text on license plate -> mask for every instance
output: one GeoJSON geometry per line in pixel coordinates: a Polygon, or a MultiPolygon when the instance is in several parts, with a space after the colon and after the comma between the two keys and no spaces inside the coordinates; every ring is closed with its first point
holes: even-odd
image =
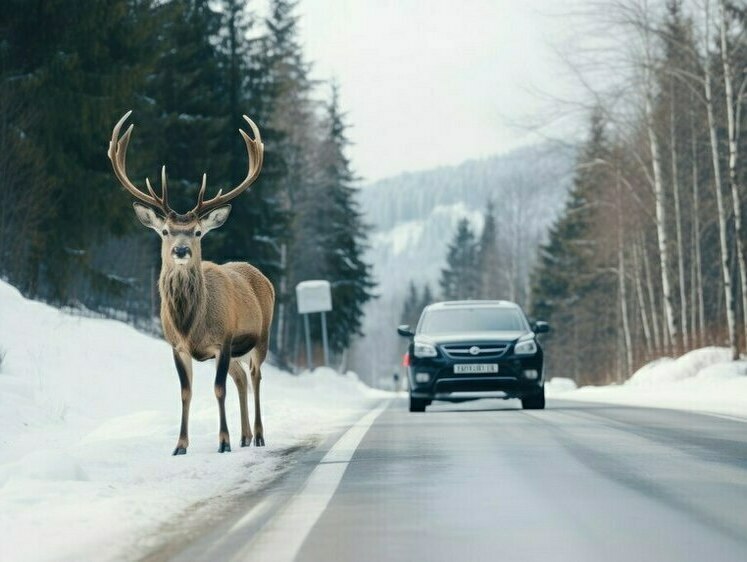
{"type": "Polygon", "coordinates": [[[454,374],[462,374],[487,373],[499,373],[499,364],[455,364],[454,367],[454,374]]]}

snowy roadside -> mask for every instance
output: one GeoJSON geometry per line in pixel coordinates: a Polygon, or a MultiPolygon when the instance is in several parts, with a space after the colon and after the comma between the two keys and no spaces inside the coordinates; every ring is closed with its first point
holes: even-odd
{"type": "Polygon", "coordinates": [[[191,409],[189,454],[181,457],[170,457],[177,436],[180,411],[179,388],[168,345],[116,321],[75,317],[40,303],[25,300],[14,288],[0,281],[0,353],[5,352],[0,375],[0,560],[119,560],[136,558],[152,547],[150,534],[180,513],[207,499],[257,490],[283,470],[287,449],[317,443],[328,433],[339,430],[389,394],[368,388],[353,375],[342,376],[323,368],[297,378],[267,365],[263,370],[262,403],[267,448],[239,448],[239,412],[234,386],[228,387],[227,408],[234,452],[222,455],[217,453],[217,408],[212,388],[214,362],[195,364],[195,393],[191,409]]]}
{"type": "Polygon", "coordinates": [[[692,351],[676,359],[663,358],[650,363],[641,368],[627,381],[620,385],[576,388],[572,380],[557,377],[550,380],[546,387],[547,396],[553,398],[679,409],[740,417],[747,421],[747,360],[731,361],[728,348],[708,347],[692,351]]]}

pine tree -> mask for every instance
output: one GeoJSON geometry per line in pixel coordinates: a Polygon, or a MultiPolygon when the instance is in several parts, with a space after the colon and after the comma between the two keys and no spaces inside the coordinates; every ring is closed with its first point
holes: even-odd
{"type": "Polygon", "coordinates": [[[33,237],[28,291],[59,301],[68,301],[76,296],[72,293],[75,280],[82,277],[105,284],[112,279],[91,267],[91,248],[103,236],[123,233],[131,223],[131,210],[121,200],[112,183],[110,166],[104,154],[112,124],[133,102],[151,68],[151,58],[160,50],[151,32],[160,23],[151,11],[152,1],[98,0],[83,3],[72,0],[32,3],[16,0],[7,0],[0,8],[1,54],[0,79],[33,105],[37,126],[25,131],[34,147],[45,159],[42,181],[46,186],[43,204],[45,219],[33,237]]]}
{"type": "Polygon", "coordinates": [[[256,44],[255,59],[253,66],[251,86],[257,93],[256,97],[257,109],[267,131],[265,170],[265,181],[283,198],[288,209],[294,213],[296,199],[302,194],[312,178],[313,172],[310,162],[310,153],[316,141],[314,108],[310,96],[312,84],[308,76],[310,67],[304,58],[299,38],[298,17],[295,13],[297,2],[288,0],[271,0],[270,5],[270,15],[265,19],[266,33],[256,44]]]}
{"type": "Polygon", "coordinates": [[[321,197],[318,191],[314,194],[316,199],[325,201],[325,208],[314,215],[315,235],[321,242],[314,253],[323,260],[325,277],[333,281],[333,295],[334,309],[330,316],[330,342],[333,350],[340,351],[348,346],[352,336],[359,335],[364,306],[373,296],[372,290],[375,285],[372,278],[371,267],[363,261],[367,232],[357,200],[357,190],[354,186],[355,178],[345,151],[349,143],[345,133],[344,116],[340,113],[338,88],[333,85],[323,129],[327,136],[320,142],[318,186],[326,197],[321,197]]]}
{"type": "Polygon", "coordinates": [[[440,281],[440,286],[443,298],[447,300],[457,300],[478,298],[480,287],[479,263],[478,258],[478,245],[473,231],[468,219],[464,218],[458,224],[457,231],[452,242],[448,248],[446,268],[442,269],[440,281]]]}
{"type": "Polygon", "coordinates": [[[414,330],[418,323],[423,310],[427,306],[433,303],[434,299],[430,285],[426,283],[421,292],[418,288],[414,281],[410,281],[404,303],[400,319],[400,323],[409,325],[414,330]]]}
{"type": "MultiPolygon", "coordinates": [[[[168,23],[161,31],[160,39],[166,49],[156,62],[156,69],[148,84],[148,95],[153,101],[150,123],[146,122],[142,140],[158,155],[157,164],[166,163],[170,198],[175,211],[185,213],[195,205],[202,174],[207,173],[208,195],[229,184],[228,158],[221,148],[226,127],[227,92],[222,72],[225,61],[224,55],[217,46],[223,15],[212,8],[208,0],[173,0],[157,8],[168,23]]],[[[219,231],[211,234],[212,241],[223,236],[219,231]]],[[[235,144],[242,144],[234,138],[235,144]]]]}
{"type": "Polygon", "coordinates": [[[423,308],[435,302],[435,298],[432,291],[429,283],[426,283],[423,290],[421,301],[419,309],[418,318],[422,312],[423,308]]]}
{"type": "Polygon", "coordinates": [[[419,316],[421,301],[421,297],[415,284],[414,281],[411,280],[408,286],[408,290],[405,299],[400,319],[401,324],[409,325],[413,330],[416,325],[419,316]]]}
{"type": "Polygon", "coordinates": [[[601,335],[609,331],[612,314],[600,315],[600,311],[610,309],[610,297],[615,294],[614,278],[602,264],[604,257],[595,239],[600,220],[597,203],[604,198],[601,189],[610,184],[606,169],[592,163],[599,163],[609,157],[609,150],[605,136],[604,123],[599,112],[592,116],[590,137],[580,155],[573,187],[563,213],[550,230],[548,242],[541,247],[539,261],[533,275],[533,316],[566,327],[561,342],[551,335],[547,340],[550,360],[558,362],[556,368],[566,376],[573,376],[580,380],[592,382],[597,377],[606,376],[610,371],[609,357],[614,357],[614,351],[607,356],[597,343],[601,335]]]}
{"type": "Polygon", "coordinates": [[[301,207],[315,202],[307,196],[315,173],[311,157],[311,149],[318,139],[314,132],[315,124],[313,107],[310,97],[311,83],[308,77],[309,66],[304,59],[299,37],[296,2],[287,0],[272,0],[265,23],[266,32],[254,46],[254,55],[250,70],[250,87],[253,92],[253,104],[262,127],[265,144],[265,158],[261,182],[262,189],[272,200],[273,208],[267,210],[273,212],[280,210],[286,215],[275,221],[276,228],[265,246],[279,256],[276,283],[277,306],[275,326],[276,333],[271,344],[282,361],[288,358],[290,351],[290,334],[297,334],[294,285],[305,279],[319,277],[319,265],[324,262],[315,258],[315,239],[308,236],[310,230],[299,216],[301,207]]]}
{"type": "Polygon", "coordinates": [[[479,297],[483,299],[496,299],[501,297],[500,263],[495,214],[494,204],[490,200],[487,205],[484,217],[484,223],[480,238],[479,247],[479,264],[480,284],[479,297]]]}
{"type": "Polygon", "coordinates": [[[279,191],[273,177],[273,132],[268,122],[263,103],[270,107],[271,102],[263,98],[264,94],[257,68],[261,63],[261,38],[249,40],[248,36],[255,23],[242,0],[224,0],[220,48],[221,54],[221,88],[225,91],[224,128],[218,140],[217,149],[228,156],[226,177],[229,185],[236,185],[245,177],[248,165],[246,151],[235,129],[244,125],[241,115],[246,114],[257,123],[266,146],[263,170],[258,180],[249,193],[233,201],[231,219],[219,232],[220,236],[206,238],[206,251],[218,261],[248,261],[257,267],[277,285],[282,270],[280,247],[288,227],[288,214],[283,207],[279,191]]]}
{"type": "Polygon", "coordinates": [[[25,98],[6,83],[0,82],[0,276],[9,281],[26,294],[29,290],[29,283],[31,276],[30,266],[34,240],[45,220],[48,204],[44,154],[35,146],[30,137],[22,132],[41,126],[36,120],[33,108],[25,98]]]}

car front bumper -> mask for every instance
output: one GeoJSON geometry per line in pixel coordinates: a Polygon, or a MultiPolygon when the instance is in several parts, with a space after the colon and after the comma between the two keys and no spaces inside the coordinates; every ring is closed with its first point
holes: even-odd
{"type": "Polygon", "coordinates": [[[474,360],[456,361],[443,357],[415,359],[408,369],[411,396],[418,399],[435,400],[459,401],[502,393],[500,397],[519,398],[534,395],[540,392],[544,383],[543,360],[541,353],[528,357],[512,357],[495,360],[474,360]],[[459,363],[480,364],[499,364],[498,373],[460,374],[454,372],[454,365],[459,363]]]}

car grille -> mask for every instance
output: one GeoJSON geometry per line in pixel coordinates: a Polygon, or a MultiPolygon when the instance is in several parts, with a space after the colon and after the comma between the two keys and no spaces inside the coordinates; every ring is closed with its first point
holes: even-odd
{"type": "Polygon", "coordinates": [[[442,346],[445,353],[451,358],[464,359],[479,359],[498,358],[504,355],[510,344],[489,343],[485,344],[447,344],[442,346]],[[472,348],[477,348],[477,353],[471,353],[472,348]]]}

